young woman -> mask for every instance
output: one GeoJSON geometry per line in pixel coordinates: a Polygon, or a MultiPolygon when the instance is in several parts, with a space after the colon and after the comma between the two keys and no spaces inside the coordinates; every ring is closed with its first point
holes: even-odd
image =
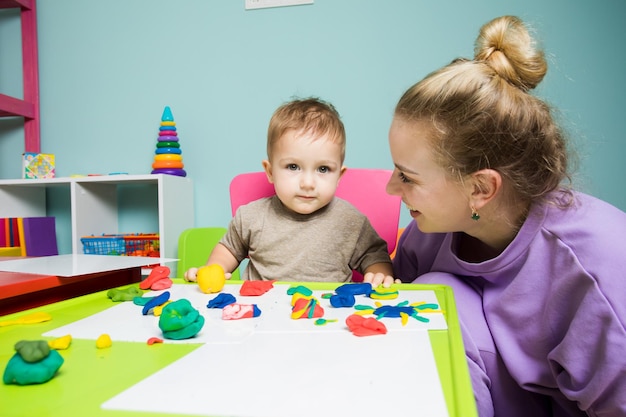
{"type": "MultiPolygon", "coordinates": [[[[397,105],[388,137],[395,170],[386,190],[402,197],[414,220],[403,233],[394,261],[394,277],[405,282],[449,284],[453,287],[460,318],[471,376],[480,416],[626,416],[626,258],[625,254],[626,214],[613,206],[566,187],[563,181],[569,179],[567,149],[564,135],[553,119],[550,107],[529,92],[543,80],[547,67],[542,51],[537,50],[525,25],[517,17],[502,16],[481,27],[473,60],[459,59],[432,73],[405,92],[397,105]]],[[[391,283],[391,278],[370,279],[374,285],[391,283]]]]}

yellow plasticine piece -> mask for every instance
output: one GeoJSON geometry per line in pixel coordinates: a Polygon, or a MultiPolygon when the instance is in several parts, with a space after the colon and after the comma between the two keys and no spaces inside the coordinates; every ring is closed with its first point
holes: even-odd
{"type": "Polygon", "coordinates": [[[202,292],[207,294],[220,292],[223,288],[225,284],[225,273],[222,267],[217,264],[211,264],[199,268],[196,275],[196,279],[199,287],[202,292]]]}
{"type": "Polygon", "coordinates": [[[112,342],[111,337],[107,334],[102,334],[97,338],[96,343],[96,347],[99,349],[107,348],[112,346],[112,342]]]}
{"type": "Polygon", "coordinates": [[[38,312],[30,314],[12,320],[0,321],[0,327],[12,325],[23,324],[32,324],[44,322],[51,320],[52,316],[48,313],[42,312],[38,312]]]}
{"type": "Polygon", "coordinates": [[[406,325],[408,321],[409,315],[403,312],[400,312],[402,326],[404,326],[406,325]]]}
{"type": "Polygon", "coordinates": [[[182,155],[178,154],[160,154],[154,156],[154,160],[157,161],[182,161],[182,155]]]}
{"type": "Polygon", "coordinates": [[[298,319],[302,317],[306,311],[306,307],[300,310],[294,311],[293,311],[291,315],[291,319],[298,319]]]}
{"type": "Polygon", "coordinates": [[[59,350],[63,350],[68,349],[72,341],[72,336],[68,334],[59,338],[49,341],[48,344],[51,349],[59,350]]]}
{"type": "Polygon", "coordinates": [[[300,293],[296,293],[292,295],[291,302],[291,306],[293,307],[299,299],[311,300],[313,297],[313,295],[305,295],[300,293]]]}
{"type": "Polygon", "coordinates": [[[385,288],[381,286],[379,286],[370,294],[370,298],[375,299],[382,299],[386,300],[395,299],[398,297],[399,293],[397,290],[390,288],[385,288]]]}
{"type": "Polygon", "coordinates": [[[154,307],[153,311],[153,315],[156,316],[160,316],[164,307],[173,301],[169,300],[164,303],[158,306],[154,307]]]}
{"type": "Polygon", "coordinates": [[[374,313],[374,309],[370,309],[372,310],[357,310],[352,313],[358,315],[362,316],[371,315],[374,313]]]}

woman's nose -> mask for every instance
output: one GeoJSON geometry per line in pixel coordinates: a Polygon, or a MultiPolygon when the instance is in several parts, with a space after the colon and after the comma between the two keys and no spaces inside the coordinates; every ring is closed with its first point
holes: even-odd
{"type": "Polygon", "coordinates": [[[391,195],[400,195],[400,193],[398,185],[398,181],[397,179],[395,169],[388,181],[386,187],[386,192],[391,195]]]}

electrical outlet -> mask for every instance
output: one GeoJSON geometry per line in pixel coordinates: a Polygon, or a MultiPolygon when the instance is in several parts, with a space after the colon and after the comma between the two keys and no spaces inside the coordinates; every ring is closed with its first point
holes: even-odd
{"type": "Polygon", "coordinates": [[[288,6],[309,4],[313,4],[315,0],[245,0],[245,9],[248,10],[264,8],[280,7],[284,6],[288,6]]]}

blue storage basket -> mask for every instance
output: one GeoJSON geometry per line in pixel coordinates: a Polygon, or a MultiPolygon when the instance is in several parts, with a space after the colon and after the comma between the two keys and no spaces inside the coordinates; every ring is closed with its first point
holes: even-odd
{"type": "Polygon", "coordinates": [[[124,235],[103,235],[99,236],[85,236],[80,239],[83,245],[84,254],[113,255],[126,255],[126,247],[124,235]]]}

